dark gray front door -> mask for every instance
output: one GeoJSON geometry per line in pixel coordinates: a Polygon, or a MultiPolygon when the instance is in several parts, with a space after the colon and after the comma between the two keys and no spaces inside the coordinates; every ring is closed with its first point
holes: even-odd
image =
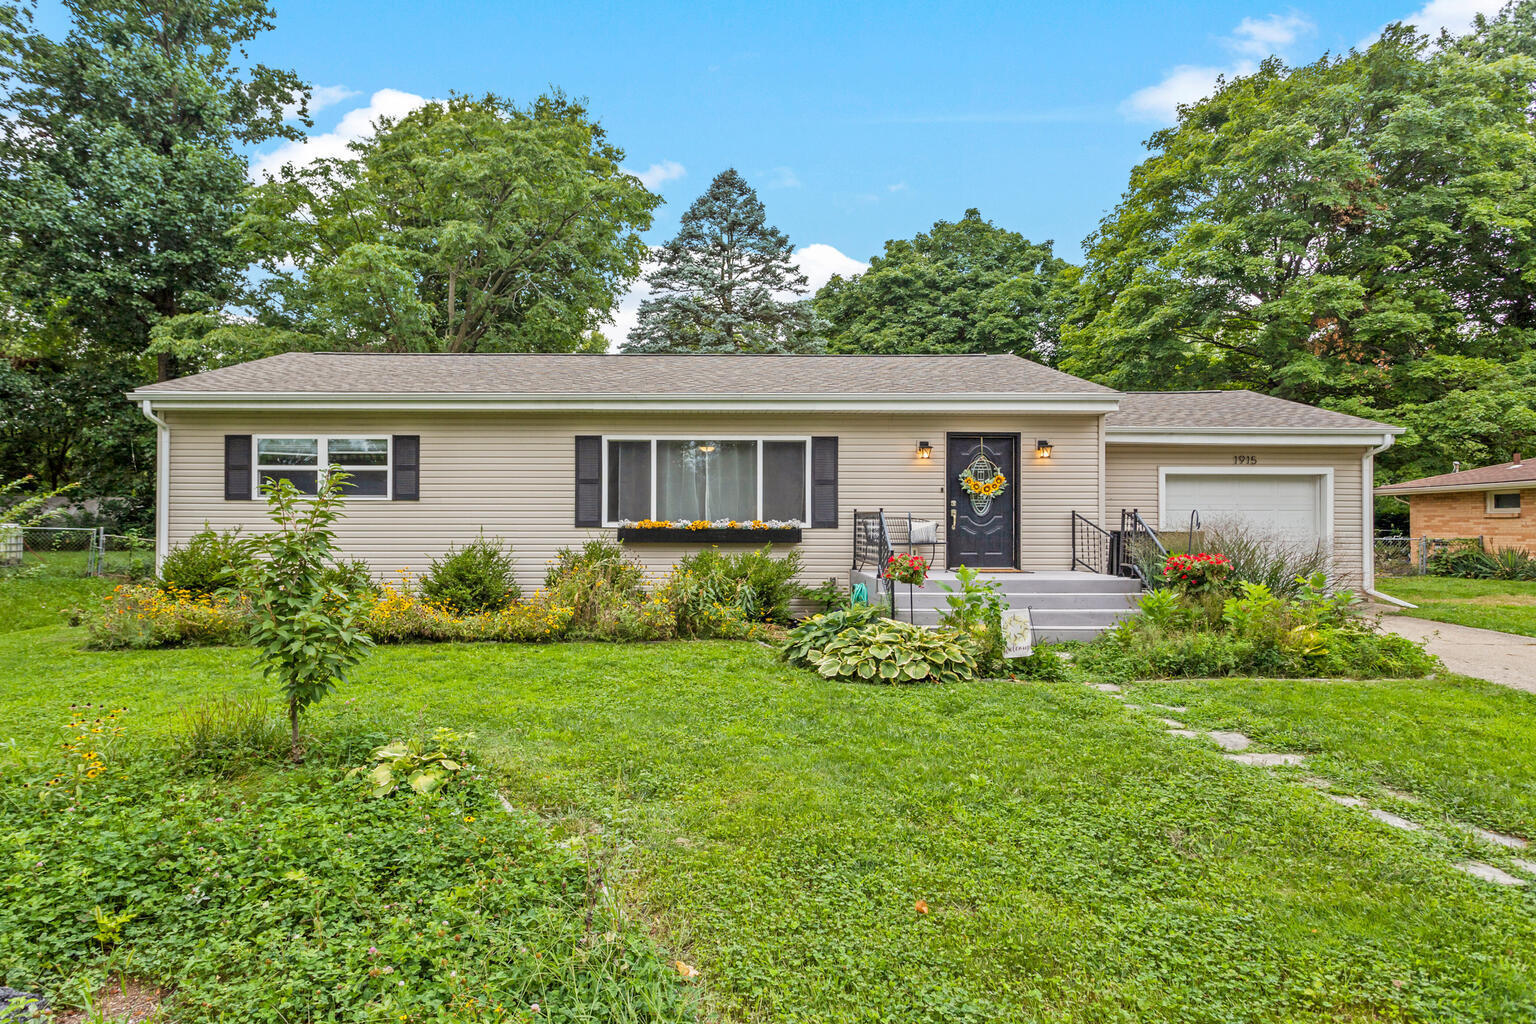
{"type": "Polygon", "coordinates": [[[975,568],[1016,568],[1019,524],[1017,486],[1019,435],[949,434],[947,441],[946,475],[949,521],[946,547],[948,567],[969,566],[975,568]],[[1000,471],[1006,480],[1000,490],[983,501],[964,489],[962,479],[969,472],[979,479],[1000,471]]]}

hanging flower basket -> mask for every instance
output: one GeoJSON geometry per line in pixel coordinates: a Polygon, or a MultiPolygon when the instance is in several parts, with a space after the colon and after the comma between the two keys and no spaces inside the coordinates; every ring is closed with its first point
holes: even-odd
{"type": "Polygon", "coordinates": [[[892,581],[917,586],[923,585],[929,568],[927,560],[922,555],[903,553],[897,553],[889,557],[884,574],[885,578],[892,581]]]}

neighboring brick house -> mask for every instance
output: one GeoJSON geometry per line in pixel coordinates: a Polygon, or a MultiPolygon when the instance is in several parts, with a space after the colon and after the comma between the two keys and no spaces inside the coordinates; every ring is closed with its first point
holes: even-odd
{"type": "Polygon", "coordinates": [[[1417,537],[1446,538],[1480,537],[1489,551],[1515,546],[1536,553],[1536,462],[1524,464],[1518,452],[1510,463],[1412,480],[1376,488],[1375,495],[1397,497],[1407,502],[1410,509],[1410,535],[1417,537]]]}

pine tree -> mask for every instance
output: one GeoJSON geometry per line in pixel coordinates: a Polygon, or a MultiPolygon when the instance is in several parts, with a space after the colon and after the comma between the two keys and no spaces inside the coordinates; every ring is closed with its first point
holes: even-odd
{"type": "Polygon", "coordinates": [[[758,353],[801,352],[817,348],[816,321],[808,302],[780,299],[782,292],[800,296],[807,291],[807,279],[792,261],[793,250],[787,235],[765,223],[765,210],[754,189],[732,168],[716,176],[708,189],[684,214],[678,234],[656,253],[656,267],[644,278],[654,294],[642,303],[636,328],[629,335],[623,351],[634,353],[700,352],[709,353],[758,353]]]}

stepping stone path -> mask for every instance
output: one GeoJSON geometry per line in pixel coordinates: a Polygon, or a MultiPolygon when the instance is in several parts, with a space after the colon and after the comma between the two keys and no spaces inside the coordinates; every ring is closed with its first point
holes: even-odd
{"type": "Polygon", "coordinates": [[[1470,831],[1482,839],[1490,843],[1512,849],[1525,849],[1529,843],[1524,839],[1474,826],[1470,826],[1470,831]]]}
{"type": "Polygon", "coordinates": [[[1292,753],[1271,753],[1250,752],[1246,753],[1231,753],[1224,755],[1227,760],[1243,764],[1261,767],[1294,766],[1303,763],[1305,759],[1304,755],[1292,753]]]}
{"type": "MultiPolygon", "coordinates": [[[[1183,722],[1162,716],[1158,720],[1171,735],[1189,739],[1208,738],[1224,750],[1226,759],[1237,763],[1264,768],[1301,765],[1305,760],[1305,755],[1290,753],[1245,752],[1253,741],[1239,732],[1217,730],[1203,731],[1186,728],[1183,722]]],[[[1364,809],[1375,820],[1404,831],[1421,831],[1423,827],[1415,822],[1379,808],[1369,807],[1364,798],[1327,792],[1332,783],[1325,779],[1309,776],[1301,781],[1322,791],[1324,798],[1344,807],[1364,809]]],[[[1454,863],[1456,868],[1484,881],[1505,886],[1526,886],[1528,881],[1489,864],[1475,861],[1454,863]]],[[[1523,850],[1529,846],[1528,840],[1475,826],[1462,826],[1485,841],[1508,849],[1523,850]]],[[[1421,803],[1415,795],[1386,787],[1383,791],[1390,797],[1411,804],[1421,803]]],[[[1122,688],[1116,684],[1099,683],[1090,685],[1123,701],[1122,688]]],[[[1514,864],[1521,871],[1536,877],[1536,860],[1515,859],[1514,864]]],[[[1187,711],[1187,707],[1152,703],[1151,707],[1166,711],[1180,713],[1187,711]]],[[[1141,705],[1124,704],[1128,710],[1141,711],[1141,705]]]]}
{"type": "Polygon", "coordinates": [[[1523,886],[1529,883],[1526,880],[1510,874],[1494,866],[1480,862],[1468,861],[1454,864],[1456,868],[1482,880],[1505,886],[1523,886]]]}
{"type": "Polygon", "coordinates": [[[1418,831],[1423,827],[1412,821],[1378,808],[1370,808],[1367,813],[1377,820],[1393,827],[1408,831],[1418,831]]]}

